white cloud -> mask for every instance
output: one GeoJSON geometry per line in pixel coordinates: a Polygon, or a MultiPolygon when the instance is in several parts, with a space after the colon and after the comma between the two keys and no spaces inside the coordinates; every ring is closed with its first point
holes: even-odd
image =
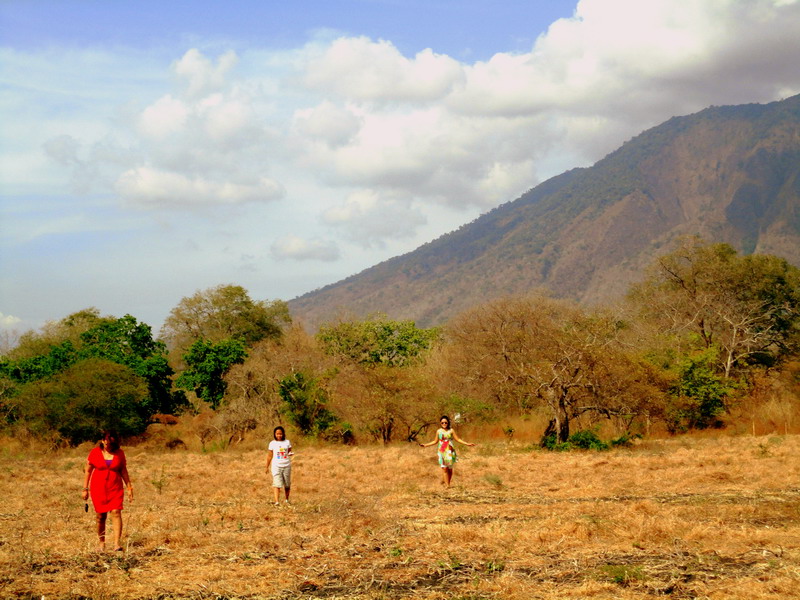
{"type": "Polygon", "coordinates": [[[311,46],[319,52],[310,52],[306,64],[304,80],[309,87],[327,94],[333,93],[358,101],[429,101],[441,98],[463,77],[462,67],[455,59],[426,50],[419,53],[412,59],[405,58],[391,42],[381,40],[376,42],[364,37],[352,38],[339,38],[326,47],[311,46]]]}
{"type": "Polygon", "coordinates": [[[337,261],[340,257],[340,251],[335,242],[316,239],[308,240],[291,235],[280,238],[271,247],[271,252],[272,256],[279,260],[290,259],[301,261],[308,260],[312,260],[328,262],[337,261]]]}
{"type": "Polygon", "coordinates": [[[10,328],[22,321],[20,318],[12,315],[6,315],[0,312],[0,327],[5,328],[10,328]]]}
{"type": "Polygon", "coordinates": [[[238,58],[235,52],[229,51],[220,56],[215,65],[197,49],[191,49],[179,60],[174,63],[173,68],[174,72],[182,81],[185,86],[186,94],[191,97],[197,96],[220,90],[225,86],[228,73],[237,65],[238,58]]]}
{"type": "Polygon", "coordinates": [[[189,116],[189,109],[185,103],[169,94],[167,94],[145,109],[140,116],[139,125],[139,130],[145,137],[158,140],[180,131],[184,128],[189,116]]]}
{"type": "Polygon", "coordinates": [[[343,204],[329,208],[323,213],[323,219],[326,223],[343,231],[346,237],[355,243],[365,248],[382,247],[387,240],[412,237],[417,227],[428,221],[419,210],[414,208],[409,200],[393,196],[384,196],[373,190],[360,190],[349,195],[343,204]]]}
{"type": "Polygon", "coordinates": [[[293,118],[295,131],[298,136],[306,136],[311,142],[319,140],[331,147],[340,146],[348,143],[359,130],[363,119],[357,114],[346,107],[340,107],[325,99],[321,104],[312,108],[297,110],[293,118]]]}
{"type": "MultiPolygon", "coordinates": [[[[649,126],[712,105],[771,101],[800,92],[800,2],[793,0],[580,0],[572,18],[557,21],[524,53],[501,53],[481,62],[460,61],[428,50],[405,57],[391,41],[361,37],[317,38],[301,48],[274,50],[237,39],[237,53],[181,48],[166,56],[159,50],[0,50],[5,88],[0,107],[7,118],[0,129],[0,173],[4,195],[2,227],[3,259],[20,270],[40,272],[36,257],[61,254],[35,244],[58,243],[80,264],[95,256],[96,273],[108,272],[109,248],[120,248],[115,257],[138,262],[129,269],[149,277],[159,256],[168,254],[188,285],[201,287],[225,281],[237,256],[259,257],[240,261],[261,270],[258,281],[292,280],[295,292],[343,277],[393,255],[410,250],[483,211],[514,198],[543,179],[574,166],[587,166],[649,126]],[[126,239],[146,238],[149,244],[163,244],[148,257],[128,250],[126,239]],[[303,270],[280,271],[276,259],[306,260],[303,270]],[[263,257],[264,240],[281,240],[263,257]],[[99,238],[109,244],[99,251],[90,249],[99,238]],[[307,275],[317,266],[319,279],[310,283],[307,275]]],[[[61,289],[82,292],[79,274],[71,272],[61,289]]],[[[24,303],[4,307],[18,315],[24,303]]],[[[178,300],[187,290],[169,292],[178,300]]],[[[162,280],[174,280],[174,267],[162,280]]]]}
{"type": "Polygon", "coordinates": [[[133,203],[148,206],[167,206],[176,205],[188,207],[241,204],[252,202],[264,202],[281,198],[285,192],[283,188],[278,182],[265,178],[249,185],[227,181],[214,181],[201,176],[191,177],[178,173],[145,167],[139,167],[122,173],[117,183],[116,190],[121,197],[133,203]]]}

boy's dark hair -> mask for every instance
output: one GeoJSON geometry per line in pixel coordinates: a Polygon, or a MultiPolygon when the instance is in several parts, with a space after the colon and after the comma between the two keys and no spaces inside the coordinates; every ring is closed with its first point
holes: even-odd
{"type": "Polygon", "coordinates": [[[120,442],[119,435],[117,431],[112,429],[113,430],[103,430],[101,438],[101,442],[98,442],[98,448],[103,440],[107,439],[109,440],[108,451],[113,452],[119,450],[120,446],[120,442]]]}
{"type": "Polygon", "coordinates": [[[273,439],[277,440],[276,434],[278,430],[279,430],[283,432],[284,441],[286,438],[286,434],[285,429],[281,426],[279,425],[274,428],[273,433],[273,439]]]}

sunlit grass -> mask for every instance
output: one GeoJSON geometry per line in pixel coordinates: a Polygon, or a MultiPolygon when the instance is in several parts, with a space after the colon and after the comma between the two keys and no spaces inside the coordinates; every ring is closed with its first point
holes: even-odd
{"type": "Polygon", "coordinates": [[[554,453],[526,450],[502,440],[462,451],[451,490],[442,489],[434,451],[410,445],[342,447],[307,445],[295,440],[292,507],[272,508],[263,450],[254,450],[263,440],[221,452],[157,451],[143,447],[125,447],[137,498],[125,508],[125,554],[96,554],[92,513],[86,514],[80,495],[85,448],[48,455],[26,455],[19,451],[0,453],[0,598],[257,598],[478,599],[647,598],[782,599],[800,596],[800,436],[652,440],[625,451],[554,453]]]}

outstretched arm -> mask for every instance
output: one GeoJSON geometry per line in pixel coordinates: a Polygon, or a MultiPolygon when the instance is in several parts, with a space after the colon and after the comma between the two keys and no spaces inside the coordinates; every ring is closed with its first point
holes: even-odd
{"type": "Polygon", "coordinates": [[[467,442],[458,437],[457,433],[453,429],[453,438],[458,442],[467,446],[474,446],[477,444],[473,443],[467,442]]]}
{"type": "Polygon", "coordinates": [[[431,442],[425,443],[419,443],[419,446],[422,447],[426,447],[434,445],[437,443],[437,438],[434,438],[431,442]]]}

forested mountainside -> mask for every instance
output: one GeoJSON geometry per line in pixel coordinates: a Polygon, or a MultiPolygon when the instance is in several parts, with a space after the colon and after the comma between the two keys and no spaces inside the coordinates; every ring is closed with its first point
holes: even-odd
{"type": "Polygon", "coordinates": [[[493,298],[547,287],[554,295],[588,304],[607,302],[622,296],[658,253],[668,251],[679,236],[695,233],[710,242],[728,242],[741,252],[776,254],[800,266],[800,95],[776,103],[713,107],[689,116],[675,117],[637,136],[589,168],[574,169],[546,181],[516,199],[419,248],[289,302],[291,313],[312,328],[344,311],[357,316],[381,311],[393,318],[413,319],[421,326],[440,324],[464,309],[493,298]]]}

